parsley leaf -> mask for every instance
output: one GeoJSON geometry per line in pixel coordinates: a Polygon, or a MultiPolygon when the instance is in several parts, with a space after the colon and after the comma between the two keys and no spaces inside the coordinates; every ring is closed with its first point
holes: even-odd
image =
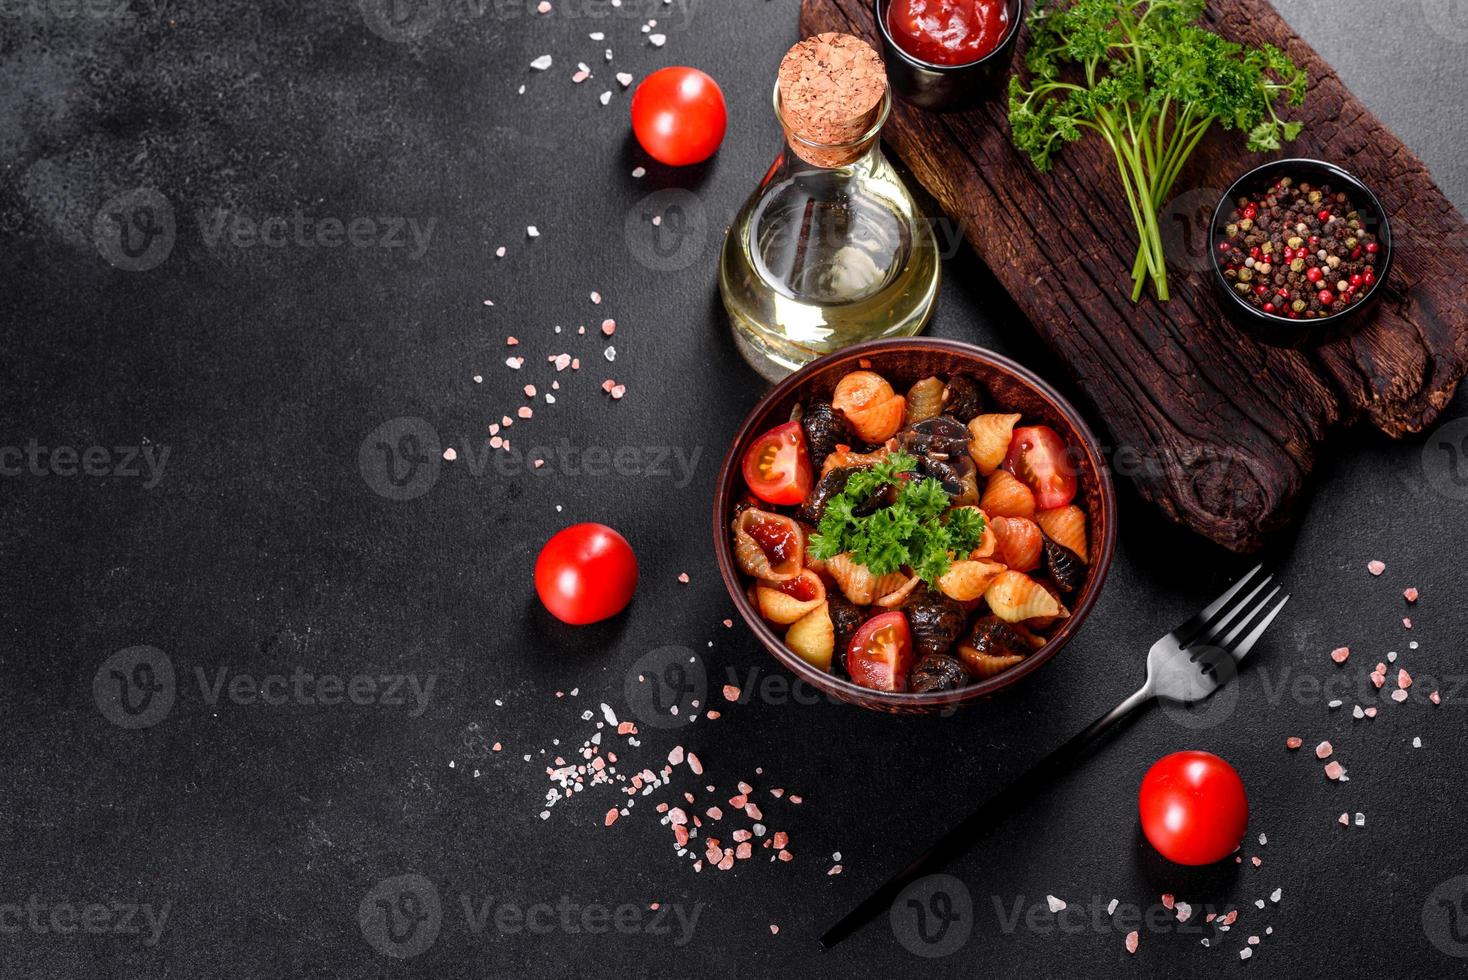
{"type": "Polygon", "coordinates": [[[1190,155],[1213,125],[1246,132],[1249,151],[1271,151],[1298,137],[1303,124],[1279,117],[1277,104],[1303,105],[1307,87],[1307,75],[1282,51],[1270,45],[1251,50],[1198,26],[1207,0],[1036,0],[1029,21],[1031,40],[1025,61],[1030,77],[1029,87],[1018,77],[1010,79],[1009,106],[1012,139],[1042,173],[1050,169],[1057,153],[1089,132],[1097,133],[1113,150],[1139,238],[1139,250],[1133,269],[1133,301],[1139,300],[1150,278],[1161,301],[1169,299],[1165,250],[1158,215],[1190,155]]]}
{"type": "Polygon", "coordinates": [[[984,533],[984,518],[976,509],[950,509],[950,498],[936,479],[912,477],[918,465],[914,457],[898,451],[872,467],[853,473],[842,491],[828,501],[817,532],[810,537],[809,547],[814,558],[828,559],[845,552],[876,575],[885,575],[906,566],[931,585],[951,567],[954,555],[966,555],[977,546],[984,533]],[[861,517],[855,512],[887,488],[896,488],[895,502],[861,517]]]}

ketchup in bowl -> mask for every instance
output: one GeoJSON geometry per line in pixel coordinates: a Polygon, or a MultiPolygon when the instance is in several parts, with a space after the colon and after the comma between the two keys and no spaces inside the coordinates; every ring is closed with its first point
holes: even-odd
{"type": "Polygon", "coordinates": [[[913,57],[931,64],[950,66],[967,64],[983,58],[998,48],[1009,30],[1010,20],[1007,0],[891,0],[887,14],[888,28],[895,43],[913,57]]]}

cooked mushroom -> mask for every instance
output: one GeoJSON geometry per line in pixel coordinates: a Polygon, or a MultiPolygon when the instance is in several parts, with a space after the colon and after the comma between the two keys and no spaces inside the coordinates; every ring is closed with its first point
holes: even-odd
{"type": "Polygon", "coordinates": [[[806,448],[813,467],[819,470],[829,454],[833,452],[838,444],[850,444],[854,441],[851,430],[843,415],[828,402],[815,402],[807,406],[801,418],[801,427],[806,439],[806,448]]]}
{"type": "Polygon", "coordinates": [[[917,460],[919,473],[938,480],[949,494],[955,506],[976,504],[979,499],[975,464],[968,450],[970,435],[966,426],[944,415],[918,423],[897,436],[902,449],[917,460]]]}
{"type": "Polygon", "coordinates": [[[965,679],[965,669],[961,662],[954,657],[946,654],[930,654],[922,658],[912,672],[910,679],[910,690],[915,693],[928,693],[956,689],[964,685],[965,679]]]}
{"type": "Polygon", "coordinates": [[[850,602],[837,590],[829,590],[827,594],[828,610],[835,632],[835,644],[836,658],[841,667],[845,671],[845,658],[852,639],[866,619],[868,614],[866,610],[850,602]]]}
{"type": "Polygon", "coordinates": [[[1087,567],[1076,553],[1046,537],[1043,543],[1045,564],[1051,578],[1063,593],[1073,593],[1084,583],[1087,573],[1087,567]]]}
{"type": "Polygon", "coordinates": [[[964,375],[954,375],[948,381],[944,395],[945,403],[943,412],[965,424],[983,411],[983,399],[976,382],[964,375]]]}
{"type": "Polygon", "coordinates": [[[932,654],[948,654],[963,631],[966,619],[962,606],[938,592],[923,587],[915,593],[904,607],[915,653],[920,657],[932,654]]]}

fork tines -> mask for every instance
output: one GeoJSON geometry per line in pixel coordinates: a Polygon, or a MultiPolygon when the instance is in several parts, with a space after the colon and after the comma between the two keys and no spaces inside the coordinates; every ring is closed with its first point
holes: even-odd
{"type": "Polygon", "coordinates": [[[1283,587],[1277,585],[1262,598],[1258,598],[1274,581],[1273,573],[1263,573],[1263,565],[1252,569],[1214,602],[1173,632],[1178,644],[1185,648],[1199,643],[1226,648],[1237,661],[1245,657],[1292,596],[1287,593],[1279,597],[1283,587]],[[1254,628],[1245,635],[1244,630],[1252,624],[1254,628]]]}

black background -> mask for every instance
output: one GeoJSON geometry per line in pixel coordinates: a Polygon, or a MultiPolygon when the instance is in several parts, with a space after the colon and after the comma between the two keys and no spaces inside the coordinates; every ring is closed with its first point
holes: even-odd
{"type": "MultiPolygon", "coordinates": [[[[1468,491],[1444,479],[1446,450],[1468,423],[1399,445],[1356,431],[1338,438],[1300,530],[1271,556],[1296,597],[1229,702],[1200,717],[1154,709],[1054,792],[993,829],[952,871],[969,892],[968,942],[947,958],[918,959],[882,920],[826,955],[813,938],[916,847],[1137,686],[1146,647],[1248,566],[1162,523],[1123,486],[1121,543],[1108,586],[1087,627],[1053,664],[1008,694],[951,718],[896,719],[787,694],[781,674],[733,615],[710,555],[708,508],[719,457],[763,386],[732,350],[715,289],[714,257],[725,225],[779,148],[767,97],[779,56],[797,34],[790,0],[655,4],[560,0],[546,17],[510,3],[445,3],[396,33],[348,2],[16,3],[0,4],[0,286],[4,296],[0,446],[168,447],[162,479],[21,474],[0,478],[0,732],[0,904],[124,902],[170,907],[162,937],[0,932],[0,977],[598,975],[1102,974],[1445,975],[1463,969],[1431,893],[1464,867],[1461,739],[1468,731],[1461,552],[1468,491]],[[639,746],[615,746],[629,777],[682,743],[704,760],[604,829],[619,791],[596,786],[541,815],[551,759],[574,757],[603,701],[626,719],[640,657],[669,644],[695,652],[720,718],[670,730],[643,723],[639,746]],[[1182,747],[1218,751],[1244,775],[1253,807],[1242,865],[1196,873],[1161,864],[1137,833],[1135,789],[1153,759],[1182,747]],[[706,68],[724,85],[732,123],[723,150],[707,167],[630,177],[644,158],[626,137],[629,94],[611,76],[684,62],[706,68]],[[643,580],[626,616],[579,632],[549,623],[529,585],[535,552],[553,530],[580,519],[612,523],[635,543],[643,580]],[[699,811],[734,794],[737,780],[754,783],[769,829],[789,831],[795,861],[695,872],[652,807],[696,790],[699,811]],[[289,674],[298,667],[314,674],[434,676],[427,711],[388,706],[207,702],[194,673],[289,674]],[[612,910],[657,902],[698,916],[691,941],[640,931],[472,931],[459,906],[463,896],[517,908],[562,901],[612,910]],[[208,235],[219,210],[261,221],[272,216],[434,222],[427,248],[237,245],[208,235]],[[417,417],[461,453],[416,500],[386,500],[362,474],[358,451],[380,425],[417,417]],[[358,928],[358,905],[381,880],[415,872],[431,882],[444,907],[437,941],[406,962],[382,956],[358,928]],[[509,430],[513,446],[634,447],[638,473],[596,475],[562,462],[472,473],[463,449],[555,377],[563,388],[509,430]],[[93,698],[93,677],[112,654],[141,644],[163,652],[178,674],[173,710],[149,728],[111,725],[93,698]],[[165,196],[177,220],[172,245],[154,269],[115,268],[93,225],[115,197],[142,186],[165,196]],[[1156,907],[1163,892],[1240,918],[1229,933],[1144,927],[1135,958],[1104,916],[1055,929],[1044,900],[1156,907]],[[1326,703],[1309,683],[1365,675],[1391,649],[1418,679],[1413,699],[1367,722],[1326,703]],[[646,446],[697,454],[690,481],[648,473],[646,446]],[[674,204],[694,223],[660,243],[646,217],[674,204]],[[1351,781],[1328,782],[1309,747],[1329,738],[1351,781]],[[638,29],[651,15],[669,42],[657,50],[638,29]],[[545,359],[564,350],[583,362],[558,376],[545,359]],[[612,364],[595,325],[617,318],[612,364]],[[995,910],[1040,908],[1008,931],[995,910]],[[748,701],[725,705],[717,690],[734,678],[748,701]],[[599,390],[607,376],[629,385],[620,403],[599,390]],[[1422,589],[1407,632],[1404,586],[1422,589]],[[804,795],[802,806],[769,797],[773,786],[804,795]],[[1352,661],[1337,669],[1327,652],[1348,643],[1352,661]],[[1341,811],[1366,814],[1365,827],[1338,826],[1341,811]],[[1237,954],[1253,934],[1263,940],[1247,964],[1237,954]],[[578,60],[596,77],[571,84],[578,60]]],[[[1354,5],[1292,0],[1283,11],[1428,163],[1460,206],[1468,197],[1461,159],[1468,27],[1452,4],[1354,5]]],[[[1065,380],[986,272],[963,250],[950,261],[933,333],[988,345],[1065,380]]]]}

